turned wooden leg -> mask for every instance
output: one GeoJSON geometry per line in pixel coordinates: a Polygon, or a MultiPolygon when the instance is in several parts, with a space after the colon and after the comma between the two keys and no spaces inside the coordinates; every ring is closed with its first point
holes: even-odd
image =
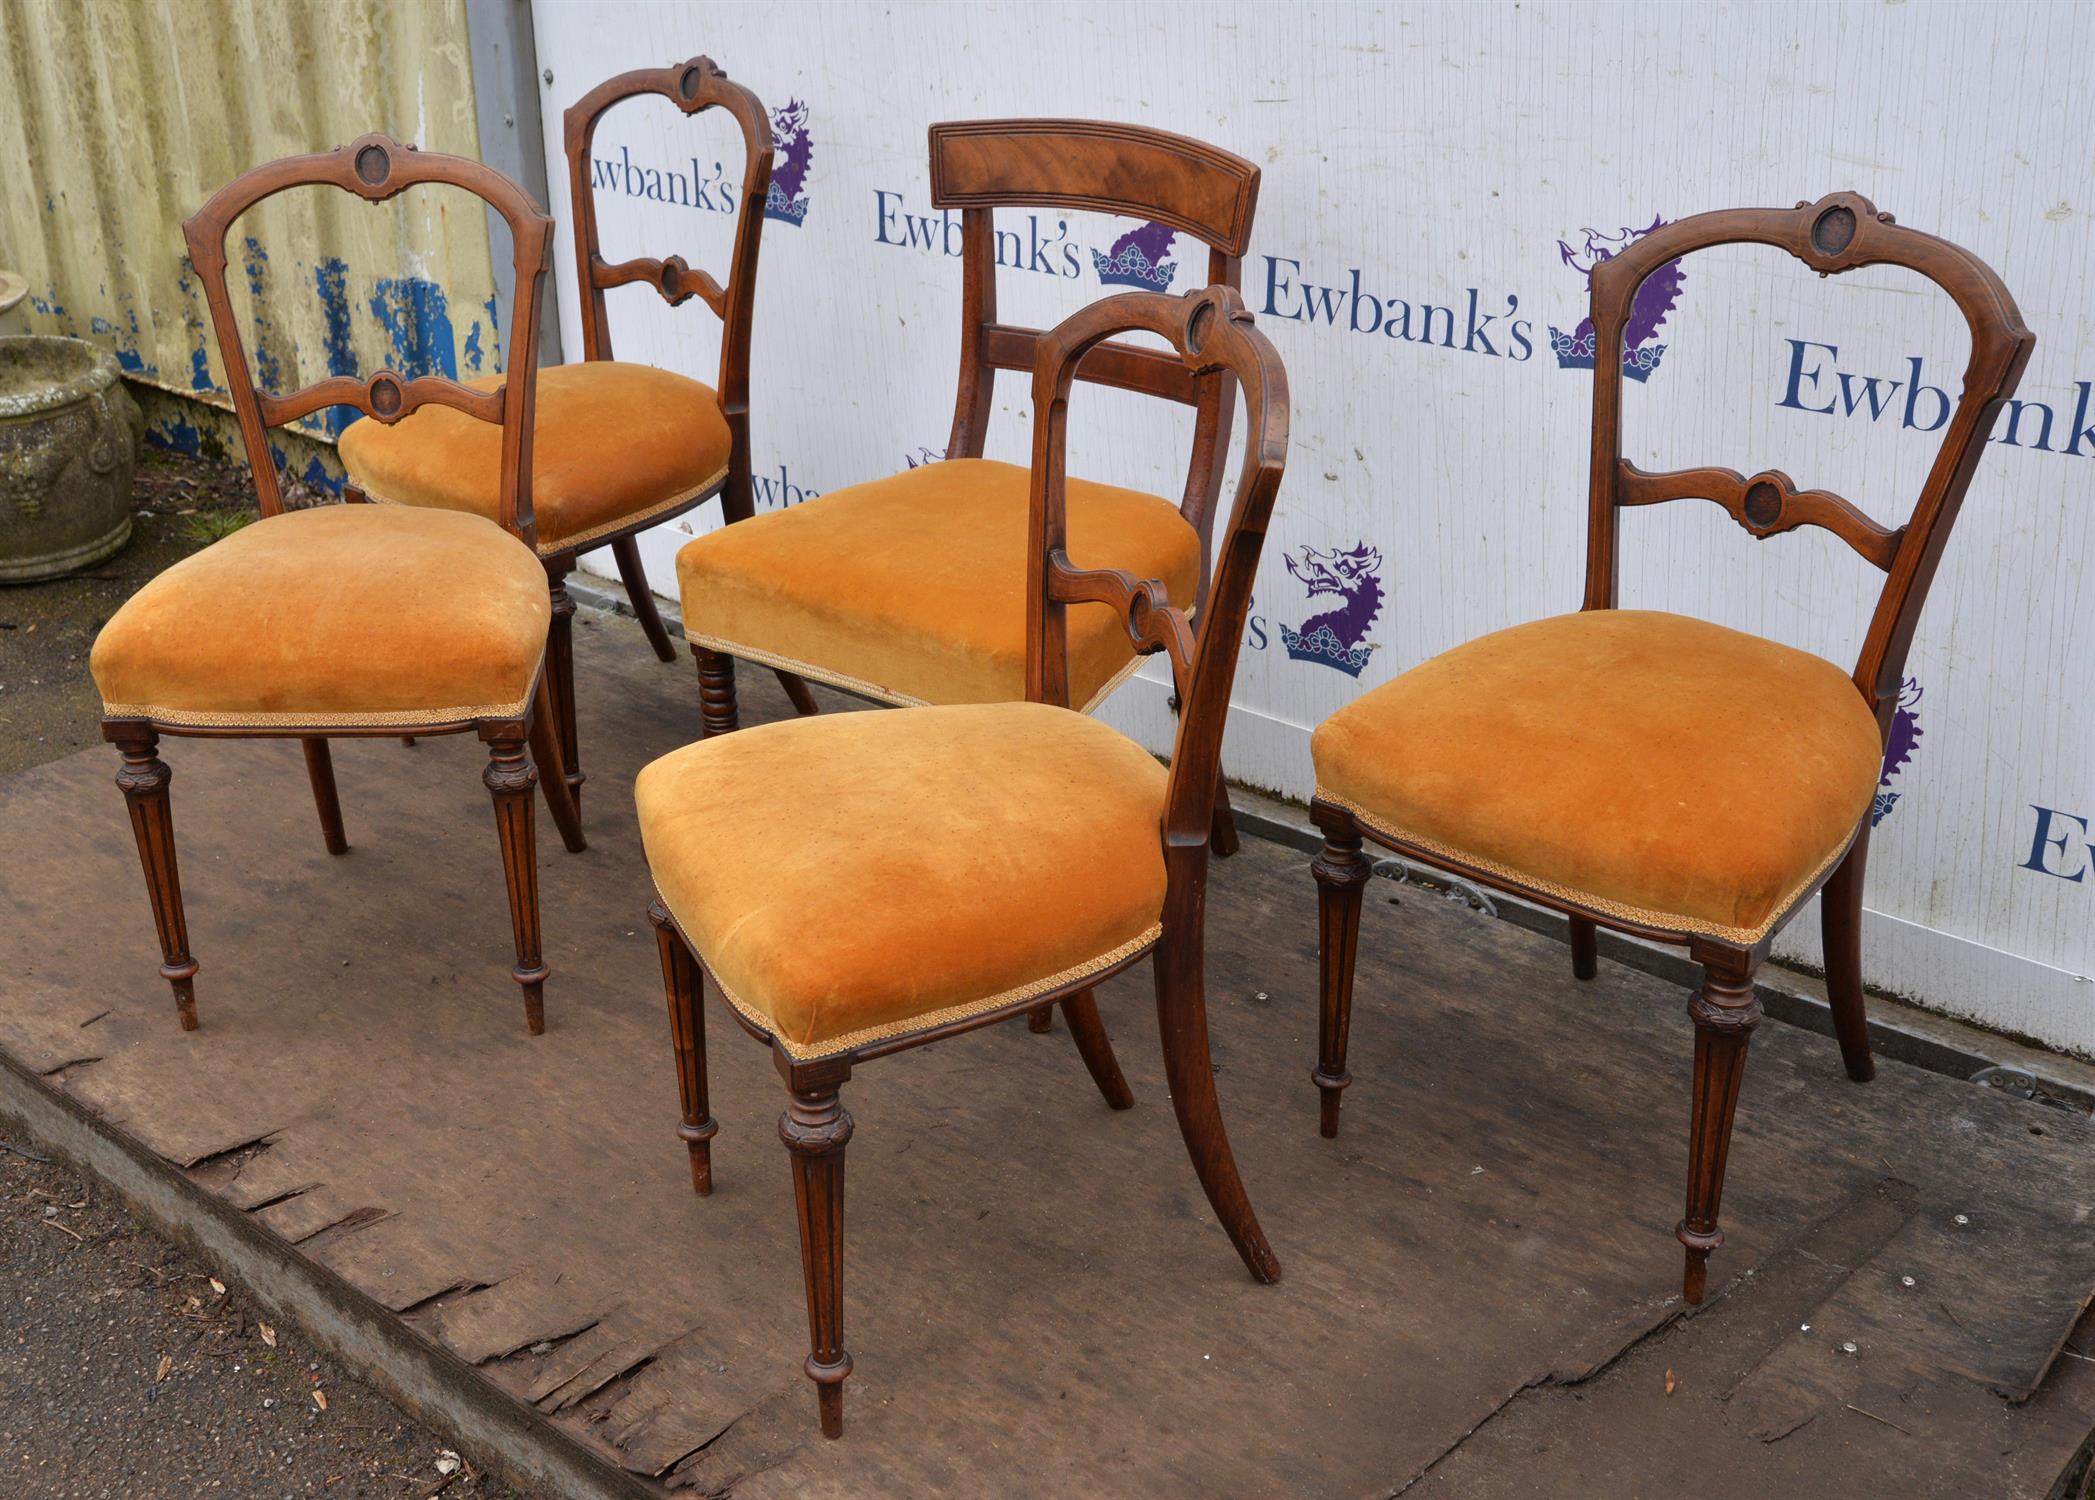
{"type": "Polygon", "coordinates": [[[1029,1011],[1026,1016],[1027,1028],[1033,1034],[1050,1034],[1053,1029],[1053,1008],[1048,1006],[1029,1011]]]}
{"type": "Polygon", "coordinates": [[[556,720],[548,674],[541,673],[530,718],[529,743],[534,763],[542,769],[537,781],[568,852],[582,853],[587,846],[577,806],[573,800],[566,778],[563,755],[558,740],[556,720]]]}
{"type": "Polygon", "coordinates": [[[332,855],[342,855],[348,852],[328,739],[321,737],[301,738],[301,743],[327,850],[332,855]]]}
{"type": "Polygon", "coordinates": [[[691,649],[697,665],[701,706],[701,739],[731,732],[738,728],[738,716],[733,657],[694,644],[691,649]]]}
{"type": "Polygon", "coordinates": [[[1706,957],[1704,982],[1687,1007],[1696,1029],[1686,1214],[1675,1233],[1686,1250],[1682,1295],[1690,1305],[1700,1304],[1705,1293],[1708,1256],[1724,1241],[1717,1221],[1734,1118],[1750,1037],[1763,1014],[1752,983],[1756,963],[1743,954],[1706,957]]]}
{"type": "Polygon", "coordinates": [[[1210,850],[1219,857],[1230,857],[1237,853],[1240,847],[1239,835],[1235,823],[1226,780],[1218,771],[1209,839],[1210,850]]]}
{"type": "Polygon", "coordinates": [[[487,734],[490,758],[482,777],[493,799],[517,954],[513,976],[522,988],[528,1029],[533,1036],[544,1033],[543,983],[549,972],[542,960],[534,817],[537,774],[524,752],[524,739],[515,733],[517,726],[503,725],[499,734],[487,734]]]}
{"type": "Polygon", "coordinates": [[[169,794],[171,771],[156,755],[157,732],[145,728],[116,742],[124,762],[115,779],[127,802],[163,956],[160,975],[170,983],[182,1030],[195,1030],[198,1024],[192,981],[199,966],[190,954],[174,841],[169,794]]]}
{"type": "Polygon", "coordinates": [[[1580,980],[1591,980],[1597,976],[1597,926],[1592,920],[1572,915],[1569,920],[1569,931],[1574,977],[1580,980]]]}
{"type": "Polygon", "coordinates": [[[806,681],[797,675],[783,670],[775,669],[775,675],[799,716],[813,716],[819,714],[819,708],[806,681]]]}
{"type": "Polygon", "coordinates": [[[401,736],[400,741],[403,746],[410,748],[414,748],[417,743],[417,737],[413,736],[401,736]]]}
{"type": "Polygon", "coordinates": [[[667,909],[658,900],[649,907],[649,918],[657,930],[674,1050],[682,1117],[677,1134],[687,1144],[693,1191],[702,1197],[713,1190],[710,1142],[719,1129],[709,1112],[703,1009],[703,972],[670,919],[667,909]]]}
{"type": "MultiPolygon", "coordinates": [[[[1198,881],[1174,874],[1167,897],[1163,936],[1154,952],[1158,1020],[1167,1084],[1181,1134],[1210,1204],[1252,1276],[1263,1284],[1278,1281],[1282,1269],[1260,1226],[1236,1168],[1215,1089],[1204,996],[1201,894],[1198,881]]],[[[1205,849],[1191,851],[1204,860],[1205,849]]]]}
{"type": "Polygon", "coordinates": [[[611,544],[619,575],[634,614],[655,654],[665,663],[673,663],[676,657],[674,646],[659,614],[634,537],[626,535],[611,544]]]}
{"type": "Polygon", "coordinates": [[[1317,802],[1311,814],[1325,834],[1325,847],[1311,867],[1319,891],[1319,1061],[1311,1076],[1320,1094],[1320,1133],[1328,1139],[1337,1136],[1343,1091],[1352,1081],[1346,1065],[1358,935],[1364,888],[1371,877],[1371,867],[1363,856],[1361,835],[1356,820],[1344,809],[1317,802]]]}
{"type": "Polygon", "coordinates": [[[828,1439],[842,1436],[842,1385],[853,1365],[843,1346],[843,1203],[845,1148],[854,1130],[852,1117],[841,1107],[835,1083],[819,1088],[792,1091],[779,1123],[780,1136],[791,1154],[809,1316],[811,1351],[804,1370],[817,1385],[821,1430],[828,1439]]]}
{"type": "Polygon", "coordinates": [[[568,568],[547,571],[552,607],[545,672],[551,679],[551,698],[557,721],[560,756],[570,796],[578,815],[582,786],[586,778],[580,768],[579,744],[572,644],[572,620],[577,608],[564,586],[568,568]]]}
{"type": "Polygon", "coordinates": [[[1847,1075],[1856,1082],[1869,1082],[1874,1075],[1861,973],[1861,919],[1869,826],[1866,820],[1852,845],[1821,891],[1821,918],[1827,990],[1836,1033],[1847,1075]]]}
{"type": "Polygon", "coordinates": [[[1120,1110],[1131,1108],[1135,1102],[1101,1020],[1093,991],[1086,989],[1059,1002],[1081,1058],[1110,1108],[1120,1110]]]}

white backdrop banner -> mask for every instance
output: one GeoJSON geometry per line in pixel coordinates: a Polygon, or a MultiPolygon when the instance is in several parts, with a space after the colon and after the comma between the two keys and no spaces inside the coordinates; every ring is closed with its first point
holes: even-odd
{"type": "MultiPolygon", "coordinates": [[[[2006,4],[1259,6],[536,3],[550,180],[564,185],[560,113],[612,72],[707,53],[772,109],[778,153],[758,286],[752,401],[758,505],[773,508],[943,456],[959,364],[959,220],[929,204],[925,128],[938,119],[1066,115],[1131,121],[1194,135],[1255,161],[1264,175],[1243,290],[1291,369],[1294,444],[1247,635],[1225,763],[1234,777],[1299,798],[1311,791],[1308,731],[1349,698],[1476,634],[1579,607],[1592,363],[1586,270],[1656,224],[1709,208],[1794,204],[1843,187],[1973,250],[2002,273],[2039,340],[2017,403],[2002,415],[1922,619],[1874,813],[1864,962],[1872,983],[2050,1044],[2095,1055],[2095,602],[2089,498],[2095,477],[2095,192],[2088,171],[2095,8],[2006,4]]],[[[1741,247],[1696,255],[1648,285],[1632,327],[1625,454],[1646,467],[1776,468],[1846,495],[1887,525],[1905,520],[1958,390],[1969,339],[1949,298],[1909,273],[1874,268],[1823,281],[1778,251],[1741,247]]],[[[1685,502],[1624,515],[1621,600],[1760,632],[1853,666],[1880,576],[1828,534],[1808,529],[1756,543],[1714,506],[1685,502]]],[[[604,120],[592,164],[607,257],[673,253],[723,272],[741,183],[730,125],[647,99],[604,120]]],[[[1159,227],[1044,209],[1000,217],[1000,305],[1006,319],[1047,325],[1118,285],[1196,286],[1205,251],[1159,227]]],[[[1128,393],[1082,390],[1072,407],[1071,472],[1177,496],[1191,416],[1128,393]]],[[[618,355],[714,379],[718,328],[696,301],[672,312],[642,288],[611,294],[618,355]]],[[[1105,711],[1156,749],[1168,749],[1166,687],[1153,662],[1105,711]]],[[[989,454],[1024,463],[1029,435],[1026,380],[1003,376],[989,454]]],[[[673,593],[676,546],[718,519],[711,508],[644,539],[651,579],[673,593]]],[[[559,293],[567,347],[580,347],[570,244],[560,237],[559,293]]],[[[1785,937],[1788,956],[1814,959],[1817,922],[1808,913],[1785,937]]]]}

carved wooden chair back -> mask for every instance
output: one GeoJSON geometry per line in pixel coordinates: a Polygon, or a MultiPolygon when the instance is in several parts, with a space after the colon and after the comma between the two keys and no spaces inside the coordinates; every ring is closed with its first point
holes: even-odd
{"type": "Polygon", "coordinates": [[[1225,720],[1256,571],[1288,450],[1290,403],[1285,367],[1232,286],[1216,285],[1179,297],[1137,291],[1102,299],[1033,339],[1035,412],[1028,567],[1027,697],[1068,707],[1066,610],[1070,603],[1100,602],[1117,608],[1136,646],[1168,655],[1179,702],[1179,726],[1172,760],[1163,831],[1168,851],[1182,847],[1205,859],[1225,720]],[[1125,347],[1150,359],[1172,359],[1187,379],[1242,387],[1247,422],[1244,461],[1220,553],[1219,568],[1202,606],[1197,638],[1187,609],[1166,599],[1161,585],[1115,569],[1076,570],[1067,558],[1067,408],[1072,386],[1098,351],[1125,347]],[[1174,354],[1109,343],[1113,334],[1142,330],[1167,340],[1174,354]]]}
{"type": "Polygon", "coordinates": [[[537,540],[529,485],[543,273],[547,265],[553,222],[514,181],[477,160],[420,150],[375,132],[331,151],[280,159],[249,170],[220,189],[182,226],[191,261],[202,281],[263,516],[277,515],[283,508],[281,487],[266,432],[329,406],[350,405],[382,423],[395,423],[424,404],[447,405],[501,426],[500,523],[530,546],[537,540]],[[387,367],[364,380],[345,375],[331,376],[284,396],[256,390],[227,285],[226,237],[232,223],[255,203],[297,186],[334,185],[376,204],[420,183],[461,187],[482,199],[506,220],[512,240],[516,288],[505,382],[493,391],[477,391],[442,376],[405,377],[387,367]]]}
{"type": "Polygon", "coordinates": [[[716,393],[731,422],[746,421],[755,282],[763,214],[772,172],[773,138],[768,112],[752,91],[731,81],[707,56],[697,56],[679,65],[623,72],[587,92],[563,117],[564,147],[569,166],[585,360],[613,359],[605,290],[634,282],[652,286],[672,308],[697,295],[721,321],[723,329],[716,393]],[[703,269],[693,269],[680,254],[663,259],[642,257],[609,265],[601,255],[591,151],[599,120],[616,103],[649,93],[667,98],[688,117],[718,106],[736,122],[744,142],[744,167],[732,256],[725,286],[703,269]]]}
{"type": "Polygon", "coordinates": [[[1596,358],[1586,609],[1614,607],[1617,587],[1617,509],[1683,498],[1706,498],[1720,505],[1757,539],[1812,524],[1830,531],[1887,575],[1853,677],[1885,729],[1897,700],[1908,647],[1932,577],[1997,413],[2016,389],[2034,342],[2008,290],[1990,267],[1959,246],[1896,223],[1859,194],[1841,192],[1789,210],[1745,209],[1703,213],[1661,227],[1592,270],[1590,299],[1596,350],[1620,351],[1634,298],[1647,277],[1683,254],[1732,243],[1761,243],[1784,249],[1824,276],[1874,264],[1900,265],[1929,279],[1953,298],[1969,326],[1971,344],[1964,385],[1923,488],[1906,524],[1888,529],[1830,490],[1798,490],[1786,474],[1773,469],[1748,477],[1717,466],[1649,473],[1620,457],[1622,370],[1620,356],[1596,358]]]}
{"type": "MultiPolygon", "coordinates": [[[[990,120],[934,124],[929,133],[932,203],[962,213],[963,296],[961,357],[955,414],[947,457],[982,457],[998,370],[1034,371],[1042,330],[998,322],[994,210],[1004,207],[1047,207],[1086,210],[1152,221],[1192,236],[1208,249],[1206,283],[1238,289],[1258,194],[1260,169],[1232,153],[1176,134],[1132,125],[1074,120],[990,120]]],[[[1180,510],[1201,537],[1205,590],[1213,520],[1229,443],[1234,401],[1226,372],[1197,376],[1172,353],[1108,341],[1094,348],[1076,378],[1189,404],[1196,412],[1194,443],[1180,510]]]]}

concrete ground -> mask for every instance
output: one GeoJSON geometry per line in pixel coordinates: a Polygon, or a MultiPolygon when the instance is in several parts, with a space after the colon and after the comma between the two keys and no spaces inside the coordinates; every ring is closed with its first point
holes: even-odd
{"type": "Polygon", "coordinates": [[[516,1492],[473,1471],[448,1445],[308,1346],[296,1330],[259,1319],[238,1286],[141,1227],[115,1195],[28,1144],[18,1123],[0,1116],[0,1391],[0,1492],[15,1500],[186,1500],[196,1497],[445,1497],[512,1500],[516,1492]]]}

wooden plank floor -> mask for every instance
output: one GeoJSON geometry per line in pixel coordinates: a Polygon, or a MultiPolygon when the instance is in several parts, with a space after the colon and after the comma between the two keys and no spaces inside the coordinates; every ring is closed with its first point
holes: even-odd
{"type": "MultiPolygon", "coordinates": [[[[1255,839],[1213,874],[1209,966],[1220,1089],[1247,1182],[1286,1271],[1275,1288],[1251,1283],[1204,1205],[1164,1100],[1145,969],[1104,986],[1100,1002],[1140,1102],[1123,1115],[1102,1106],[1067,1038],[1007,1025],[868,1067],[848,1087],[847,1343],[856,1360],[841,1443],[816,1436],[789,1177],[774,1127],[782,1092],[763,1050],[711,1014],[718,1192],[689,1194],[630,782],[638,767],[696,732],[691,669],[657,665],[626,622],[579,630],[590,851],[570,857],[540,818],[549,1033],[525,1035],[477,742],[337,742],[351,854],[325,855],[293,743],[168,742],[203,1029],[176,1029],[109,751],[92,751],[0,782],[0,1048],[387,1308],[632,1475],[740,1498],[884,1494],[1392,1495],[1749,1494],[2047,1495],[2095,1424],[2087,1361],[2055,1359],[2095,1289],[2095,1131],[2085,1119],[1891,1063],[1867,1089],[1845,1083],[1831,1042],[1772,1023],[1753,1042],[1708,1310],[1683,1322],[1676,1294],[1690,1032],[1681,990],[1613,965],[1582,986],[1551,941],[1390,882],[1369,888],[1345,1132],[1334,1144],[1315,1133],[1313,888],[1302,855],[1255,839]]],[[[748,718],[785,711],[767,674],[743,673],[748,718]]]]}

